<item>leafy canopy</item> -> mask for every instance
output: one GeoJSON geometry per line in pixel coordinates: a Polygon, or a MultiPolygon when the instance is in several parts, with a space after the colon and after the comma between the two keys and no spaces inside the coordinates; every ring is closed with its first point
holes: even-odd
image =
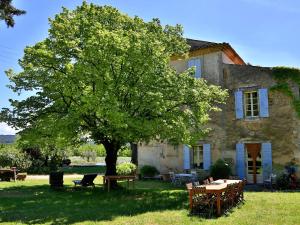
{"type": "Polygon", "coordinates": [[[0,20],[4,20],[8,28],[9,27],[13,27],[15,23],[13,16],[17,16],[27,13],[23,10],[20,10],[14,7],[11,2],[13,1],[11,0],[0,0],[0,20]]]}
{"type": "Polygon", "coordinates": [[[194,79],[194,68],[179,74],[169,65],[171,55],[184,55],[189,48],[184,38],[181,26],[162,26],[157,18],[147,23],[137,16],[133,18],[121,13],[112,7],[84,3],[72,11],[65,8],[51,20],[48,38],[30,47],[26,47],[24,57],[19,62],[23,72],[17,73],[11,70],[6,72],[12,83],[11,88],[14,92],[32,91],[36,94],[22,101],[11,100],[12,109],[2,109],[2,120],[26,132],[37,132],[55,137],[65,137],[70,138],[89,133],[96,142],[101,143],[113,142],[119,145],[129,142],[148,141],[152,139],[169,140],[175,142],[189,143],[201,137],[205,132],[204,124],[209,120],[209,111],[218,110],[217,104],[223,103],[227,94],[218,87],[207,84],[204,79],[194,79]]]}

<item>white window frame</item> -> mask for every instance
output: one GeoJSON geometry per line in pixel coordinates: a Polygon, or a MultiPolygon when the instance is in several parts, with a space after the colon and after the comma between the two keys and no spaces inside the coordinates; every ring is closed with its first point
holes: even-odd
{"type": "Polygon", "coordinates": [[[259,116],[260,109],[259,106],[260,106],[259,101],[259,95],[258,91],[245,91],[244,93],[243,91],[244,107],[244,112],[245,118],[258,118],[259,116]],[[257,107],[257,115],[254,115],[254,109],[253,105],[254,107],[253,98],[253,93],[256,93],[257,97],[256,103],[257,107]],[[247,115],[247,111],[248,113],[249,111],[247,108],[247,102],[246,97],[249,93],[250,95],[250,104],[251,108],[250,110],[251,116],[247,115]]]}
{"type": "Polygon", "coordinates": [[[196,146],[192,146],[193,153],[192,164],[193,168],[195,164],[197,164],[197,167],[201,167],[200,166],[202,162],[202,167],[203,169],[204,159],[203,154],[204,148],[203,150],[203,145],[194,145],[196,146]],[[195,161],[199,163],[200,164],[194,163],[195,161]],[[200,160],[202,157],[202,161],[200,160]]]}

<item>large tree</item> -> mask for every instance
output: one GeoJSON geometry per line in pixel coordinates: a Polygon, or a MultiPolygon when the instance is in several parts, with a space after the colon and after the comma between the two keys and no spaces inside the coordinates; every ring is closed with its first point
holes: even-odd
{"type": "Polygon", "coordinates": [[[0,0],[0,20],[4,20],[8,27],[13,27],[15,23],[13,18],[14,16],[18,16],[26,13],[26,11],[15,8],[12,4],[12,0],[0,0]]]}
{"type": "Polygon", "coordinates": [[[174,55],[183,55],[190,49],[184,38],[181,26],[162,26],[157,18],[147,23],[137,16],[133,18],[121,13],[117,9],[107,6],[100,6],[84,3],[72,11],[65,9],[50,22],[49,36],[45,40],[25,49],[24,57],[19,63],[22,68],[22,72],[16,73],[11,70],[6,72],[12,83],[11,88],[14,92],[33,91],[34,95],[22,101],[11,100],[12,109],[2,109],[2,119],[17,128],[25,131],[49,133],[53,136],[66,136],[70,138],[77,135],[88,134],[97,142],[105,145],[106,153],[107,176],[116,174],[117,151],[126,143],[134,143],[152,140],[168,140],[175,143],[191,143],[203,136],[206,130],[204,126],[209,119],[209,113],[218,109],[218,105],[224,102],[227,93],[216,86],[206,84],[206,80],[194,78],[194,69],[190,69],[182,73],[177,73],[170,65],[170,57],[174,55]]]}

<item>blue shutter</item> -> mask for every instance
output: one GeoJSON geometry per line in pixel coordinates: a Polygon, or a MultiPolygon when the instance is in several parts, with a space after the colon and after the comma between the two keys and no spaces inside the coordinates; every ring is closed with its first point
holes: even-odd
{"type": "Polygon", "coordinates": [[[259,111],[260,117],[269,117],[268,100],[268,90],[266,89],[259,89],[259,107],[260,105],[259,111]]]}
{"type": "Polygon", "coordinates": [[[272,148],[271,143],[262,143],[262,162],[263,176],[264,180],[269,178],[269,177],[272,172],[272,148]]]}
{"type": "Polygon", "coordinates": [[[188,146],[186,145],[184,145],[183,148],[183,169],[186,170],[190,169],[190,150],[188,146]]]}
{"type": "Polygon", "coordinates": [[[203,144],[203,169],[205,170],[209,170],[211,165],[211,148],[210,144],[203,144]]]}
{"type": "Polygon", "coordinates": [[[236,91],[235,94],[235,108],[236,118],[238,119],[242,119],[243,117],[243,113],[244,115],[243,110],[244,112],[243,107],[243,95],[242,91],[236,91]]]}
{"type": "Polygon", "coordinates": [[[244,179],[245,177],[245,156],[244,143],[237,143],[236,146],[236,172],[240,179],[244,179]]]}
{"type": "Polygon", "coordinates": [[[194,64],[196,67],[195,78],[201,78],[201,63],[200,59],[196,59],[194,60],[194,64]]]}
{"type": "Polygon", "coordinates": [[[190,68],[194,66],[196,67],[195,70],[195,78],[201,78],[201,60],[199,59],[190,59],[188,62],[188,68],[190,68]]]}

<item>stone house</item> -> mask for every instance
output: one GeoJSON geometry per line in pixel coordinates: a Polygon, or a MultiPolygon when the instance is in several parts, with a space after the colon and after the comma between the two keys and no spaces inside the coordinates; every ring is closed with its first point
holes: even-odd
{"type": "MultiPolygon", "coordinates": [[[[179,172],[196,168],[207,170],[217,159],[221,158],[230,163],[235,174],[242,178],[247,178],[248,183],[262,183],[270,174],[276,166],[281,166],[295,158],[300,159],[300,122],[294,109],[291,98],[278,91],[271,91],[270,88],[276,84],[270,68],[247,65],[231,46],[226,43],[216,43],[187,39],[190,46],[189,59],[171,58],[171,64],[179,73],[192,66],[196,66],[195,79],[203,78],[212,84],[218,85],[228,90],[229,94],[226,104],[222,106],[222,112],[216,112],[211,115],[212,119],[208,125],[212,130],[204,139],[199,141],[195,146],[189,147],[185,144],[174,146],[165,142],[161,143],[153,142],[147,144],[143,143],[138,143],[138,158],[139,166],[148,165],[153,165],[162,173],[166,173],[171,170],[179,172]]],[[[299,88],[296,84],[290,83],[295,96],[299,98],[299,88]]]]}

